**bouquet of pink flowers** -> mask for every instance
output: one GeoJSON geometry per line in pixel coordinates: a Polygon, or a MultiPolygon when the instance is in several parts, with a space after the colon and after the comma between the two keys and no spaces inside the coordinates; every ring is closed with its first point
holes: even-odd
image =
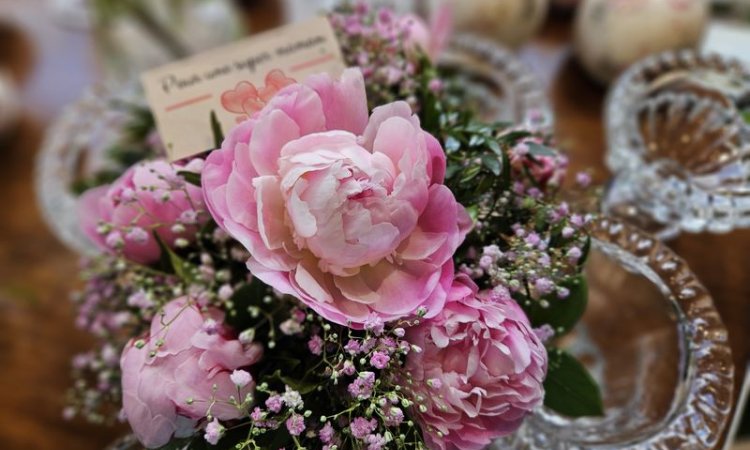
{"type": "Polygon", "coordinates": [[[553,345],[583,315],[587,292],[582,270],[588,248],[587,217],[571,213],[567,204],[553,200],[565,172],[566,158],[550,147],[549,137],[510,125],[480,123],[463,104],[460,90],[432,64],[426,50],[437,46],[417,18],[398,18],[388,10],[356,5],[340,9],[330,16],[351,66],[338,79],[322,73],[299,83],[285,83],[223,138],[221,146],[204,157],[172,164],[160,159],[139,162],[110,184],[87,190],[80,200],[82,227],[106,255],[84,263],[85,288],[77,295],[80,325],[101,337],[102,347],[73,361],[77,379],[66,413],[102,423],[117,417],[128,422],[138,440],[149,449],[481,449],[516,430],[541,404],[572,416],[600,414],[602,405],[595,385],[579,362],[553,345]]]}

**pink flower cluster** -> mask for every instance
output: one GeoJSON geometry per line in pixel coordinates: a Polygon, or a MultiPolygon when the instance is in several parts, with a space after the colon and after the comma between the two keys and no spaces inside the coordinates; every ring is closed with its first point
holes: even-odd
{"type": "Polygon", "coordinates": [[[148,339],[131,341],[122,354],[121,361],[124,414],[140,442],[148,448],[156,448],[167,444],[173,436],[184,437],[192,434],[198,421],[209,416],[221,420],[240,418],[245,413],[247,396],[253,394],[254,384],[242,373],[234,373],[236,369],[250,366],[260,360],[263,349],[257,344],[245,345],[233,337],[223,324],[223,316],[220,311],[211,309],[204,312],[187,298],[179,298],[167,304],[163,309],[163,314],[154,318],[148,339]]]}
{"type": "Polygon", "coordinates": [[[372,313],[387,321],[423,312],[429,317],[440,313],[453,277],[453,255],[472,225],[469,216],[443,183],[446,165],[445,155],[437,139],[421,130],[419,122],[406,103],[399,102],[376,108],[368,119],[364,81],[359,70],[349,69],[338,82],[326,75],[313,76],[304,83],[284,87],[258,115],[234,128],[220,149],[210,154],[202,175],[204,194],[211,213],[219,225],[251,251],[248,267],[253,275],[283,293],[293,295],[331,322],[361,326],[372,313]]]}
{"type": "MultiPolygon", "coordinates": [[[[527,175],[533,182],[533,189],[544,190],[549,187],[554,188],[559,187],[563,182],[567,173],[568,163],[569,165],[568,157],[560,153],[540,155],[532,155],[530,148],[530,144],[543,145],[543,139],[536,137],[532,137],[518,143],[511,151],[510,156],[511,167],[519,174],[519,178],[523,178],[522,174],[527,175]]],[[[541,193],[535,194],[532,190],[529,194],[533,197],[537,197],[541,193]]]]}
{"type": "Polygon", "coordinates": [[[207,219],[202,195],[199,188],[188,183],[179,175],[179,171],[201,172],[203,161],[196,158],[184,166],[169,163],[164,160],[156,160],[137,164],[129,169],[113,183],[88,190],[82,196],[79,202],[79,218],[81,227],[88,237],[101,249],[112,254],[119,254],[136,263],[149,264],[159,260],[161,250],[153,234],[156,233],[165,245],[176,247],[182,243],[187,244],[194,239],[199,226],[207,219]]]}
{"type": "MultiPolygon", "coordinates": [[[[202,192],[180,180],[175,167],[161,161],[138,166],[97,196],[86,226],[105,246],[137,262],[149,263],[159,256],[153,232],[171,246],[195,236],[203,202],[220,227],[249,251],[247,266],[253,276],[283,294],[294,296],[318,314],[309,314],[296,302],[277,328],[311,358],[323,356],[324,377],[340,386],[352,414],[329,423],[337,414],[306,420],[304,390],[284,381],[285,393],[273,392],[273,382],[260,383],[256,390],[267,399],[254,405],[255,384],[247,369],[261,359],[262,347],[236,338],[217,310],[184,297],[169,302],[153,320],[148,338],[129,343],[121,357],[124,412],[138,438],[146,447],[159,447],[174,437],[191,435],[201,426],[209,443],[216,444],[225,433],[223,422],[249,417],[254,427],[304,439],[317,432],[326,449],[338,444],[340,436],[349,434],[370,450],[385,449],[393,434],[387,428],[403,426],[405,410],[417,419],[429,446],[443,450],[479,450],[498,437],[511,433],[542,400],[547,353],[523,312],[503,287],[481,292],[467,275],[455,275],[453,257],[472,226],[472,220],[445,184],[446,156],[438,140],[425,131],[407,103],[397,102],[378,107],[369,115],[362,72],[350,68],[337,80],[322,74],[281,88],[266,104],[230,132],[220,149],[209,154],[202,171],[202,192]],[[126,239],[140,229],[146,232],[146,239],[126,239]],[[405,376],[410,382],[394,387],[405,376]]],[[[505,256],[497,246],[486,248],[476,267],[464,269],[493,276],[492,268],[505,256]]],[[[545,240],[536,234],[518,235],[525,246],[546,249],[545,240]]],[[[535,281],[535,290],[550,292],[556,287],[543,277],[535,281]]],[[[225,284],[216,295],[229,300],[236,285],[225,284]]],[[[572,247],[564,257],[574,261],[582,255],[572,247]]],[[[548,174],[545,170],[537,174],[541,182],[548,174]]]]}
{"type": "Polygon", "coordinates": [[[411,376],[415,393],[425,399],[419,414],[427,442],[432,448],[444,450],[481,450],[497,438],[511,433],[517,429],[528,414],[542,402],[544,390],[542,386],[547,366],[547,354],[543,345],[532,329],[527,318],[515,301],[501,287],[489,292],[477,292],[477,288],[468,277],[459,276],[452,288],[448,303],[440,315],[407,331],[407,340],[422,348],[423,352],[412,352],[407,361],[406,369],[411,376]]]}

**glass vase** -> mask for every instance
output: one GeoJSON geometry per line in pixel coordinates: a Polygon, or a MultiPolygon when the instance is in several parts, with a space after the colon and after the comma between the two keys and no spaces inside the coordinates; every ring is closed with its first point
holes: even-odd
{"type": "Polygon", "coordinates": [[[457,79],[458,83],[465,91],[467,101],[479,113],[480,119],[488,123],[501,122],[523,126],[541,131],[551,131],[553,127],[553,114],[548,100],[541,83],[529,68],[524,64],[510,51],[492,41],[469,34],[456,35],[439,57],[438,64],[440,68],[454,75],[457,79]]]}
{"type": "Polygon", "coordinates": [[[605,413],[602,417],[571,419],[544,408],[531,415],[515,435],[494,445],[492,449],[556,450],[589,449],[668,449],[713,450],[721,440],[730,414],[733,396],[733,366],[727,333],[708,293],[683,261],[660,241],[631,226],[610,218],[602,218],[593,223],[591,255],[586,270],[589,287],[589,304],[581,322],[563,345],[585,364],[601,387],[605,413]]]}
{"type": "Polygon", "coordinates": [[[127,110],[116,105],[144,105],[145,101],[139,89],[133,83],[125,86],[113,86],[97,85],[87,90],[79,100],[69,105],[48,129],[37,158],[34,178],[38,205],[47,224],[56,237],[71,249],[83,255],[94,255],[98,253],[96,248],[80,229],[77,208],[78,195],[74,189],[75,182],[102,170],[112,168],[107,156],[107,151],[121,139],[129,117],[127,110]]]}
{"type": "Polygon", "coordinates": [[[604,200],[604,208],[608,213],[625,218],[664,239],[672,237],[681,231],[698,232],[725,232],[740,227],[750,227],[750,128],[748,121],[750,106],[750,70],[738,62],[715,55],[703,55],[688,50],[661,54],[645,59],[626,72],[617,82],[609,96],[606,109],[608,141],[607,164],[616,175],[604,200]]]}

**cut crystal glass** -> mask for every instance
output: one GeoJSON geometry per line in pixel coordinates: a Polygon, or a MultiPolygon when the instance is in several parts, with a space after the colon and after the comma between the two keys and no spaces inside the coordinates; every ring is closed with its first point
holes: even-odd
{"type": "Polygon", "coordinates": [[[77,195],[73,190],[74,181],[109,166],[106,151],[120,139],[129,116],[125,109],[113,107],[114,103],[141,105],[145,102],[141,93],[134,84],[119,87],[99,85],[92,87],[77,101],[68,106],[48,130],[37,157],[35,176],[35,184],[38,204],[46,222],[57,238],[73,250],[84,255],[94,255],[98,253],[95,247],[80,229],[77,211],[77,195]]]}
{"type": "Polygon", "coordinates": [[[551,131],[553,126],[553,116],[549,102],[542,86],[531,70],[527,67],[510,51],[489,40],[472,35],[464,34],[453,38],[448,47],[440,56],[438,62],[439,67],[455,75],[458,83],[466,92],[467,100],[473,103],[482,120],[489,122],[503,122],[515,125],[521,125],[540,131],[551,131]]]}
{"type": "Polygon", "coordinates": [[[494,445],[491,449],[559,450],[592,449],[688,449],[693,450],[714,449],[722,437],[732,407],[733,366],[727,333],[707,291],[681,259],[661,242],[637,229],[613,219],[603,218],[594,223],[592,249],[586,271],[589,288],[589,304],[582,320],[564,346],[585,364],[601,387],[605,413],[603,417],[571,419],[544,408],[529,417],[516,434],[494,445]]]}
{"type": "Polygon", "coordinates": [[[738,62],[713,55],[701,55],[691,51],[663,53],[646,59],[627,71],[612,90],[607,103],[608,166],[616,174],[604,202],[604,211],[625,218],[663,238],[670,238],[682,230],[692,232],[725,232],[738,227],[750,227],[750,129],[746,117],[750,101],[750,71],[738,62]]]}

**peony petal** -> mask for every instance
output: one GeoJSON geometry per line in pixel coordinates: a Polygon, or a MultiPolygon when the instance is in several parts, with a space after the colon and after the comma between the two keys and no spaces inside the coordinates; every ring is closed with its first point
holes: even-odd
{"type": "Polygon", "coordinates": [[[226,185],[221,187],[221,191],[218,192],[219,196],[213,203],[221,202],[226,205],[224,219],[230,219],[235,223],[249,230],[257,231],[258,227],[258,220],[257,207],[255,199],[256,195],[256,190],[250,182],[237,171],[232,171],[229,176],[226,185]]]}
{"type": "Polygon", "coordinates": [[[424,138],[426,143],[426,147],[429,155],[429,159],[428,170],[431,176],[431,184],[442,184],[444,181],[446,170],[446,155],[439,141],[433,136],[428,133],[423,133],[424,138]]]}
{"type": "Polygon", "coordinates": [[[283,244],[289,237],[287,228],[284,222],[285,215],[284,201],[279,186],[278,178],[274,176],[261,176],[253,180],[253,184],[256,190],[258,232],[268,250],[276,250],[281,248],[283,244]]]}
{"type": "Polygon", "coordinates": [[[390,118],[397,117],[403,118],[411,121],[413,113],[409,104],[403,101],[398,101],[392,103],[374,108],[366,127],[362,135],[363,145],[369,149],[373,149],[375,139],[383,122],[390,118]]]}
{"type": "Polygon", "coordinates": [[[311,75],[304,83],[309,86],[317,92],[321,99],[326,121],[326,128],[330,130],[345,130],[359,135],[364,131],[368,121],[368,110],[364,79],[360,70],[351,68],[345,70],[338,81],[334,81],[328,74],[311,75]]]}
{"type": "Polygon", "coordinates": [[[373,153],[382,153],[389,157],[400,171],[406,174],[408,179],[420,176],[427,178],[425,169],[427,162],[427,156],[424,150],[424,139],[419,128],[415,128],[409,120],[401,117],[391,117],[382,122],[379,128],[372,147],[373,153]]]}
{"type": "Polygon", "coordinates": [[[398,252],[399,256],[404,259],[415,260],[425,260],[429,258],[440,248],[444,245],[448,238],[448,233],[436,233],[426,232],[419,228],[417,228],[410,234],[408,239],[399,247],[398,252]]]}
{"type": "Polygon", "coordinates": [[[294,273],[294,280],[297,286],[300,288],[302,293],[319,302],[330,303],[334,300],[331,294],[318,280],[324,277],[322,273],[314,269],[308,264],[307,266],[301,262],[298,265],[294,273]]]}
{"type": "Polygon", "coordinates": [[[265,116],[280,111],[284,113],[298,125],[300,135],[305,135],[326,130],[325,118],[322,101],[320,97],[314,90],[307,86],[299,84],[293,84],[284,88],[277,93],[266,106],[260,114],[259,120],[264,120],[265,116]]]}
{"type": "Polygon", "coordinates": [[[249,144],[250,156],[253,166],[259,175],[276,175],[279,170],[278,161],[282,149],[287,143],[296,139],[300,136],[300,128],[295,121],[281,110],[270,110],[263,118],[259,120],[253,132],[252,138],[249,144]]]}
{"type": "Polygon", "coordinates": [[[299,196],[298,191],[304,188],[307,183],[303,181],[295,185],[295,189],[290,194],[286,207],[290,219],[297,235],[303,238],[312,238],[318,231],[316,218],[311,212],[307,204],[299,196]]]}

